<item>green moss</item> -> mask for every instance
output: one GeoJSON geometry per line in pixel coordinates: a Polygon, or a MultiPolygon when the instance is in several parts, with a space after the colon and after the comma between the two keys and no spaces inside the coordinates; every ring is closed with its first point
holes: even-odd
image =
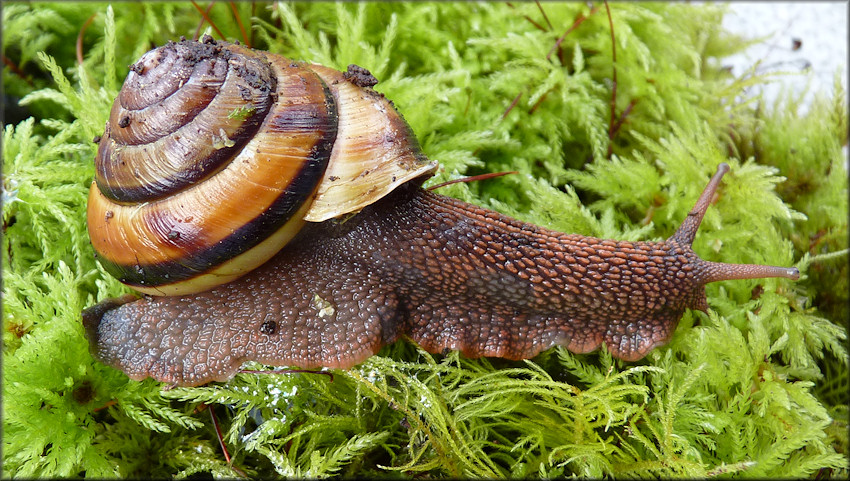
{"type": "MultiPolygon", "coordinates": [[[[6,92],[23,99],[24,117],[5,126],[3,145],[3,368],[4,475],[22,477],[187,477],[200,472],[219,476],[350,476],[553,477],[557,476],[804,477],[828,468],[833,476],[847,477],[847,248],[846,95],[840,87],[822,94],[802,113],[799,98],[788,94],[771,106],[745,94],[745,89],[771,80],[751,73],[735,79],[721,68],[723,58],[747,44],[721,30],[723,6],[664,3],[610,3],[617,57],[604,4],[554,3],[533,4],[459,3],[256,4],[236,3],[253,46],[342,69],[355,62],[382,80],[375,88],[393,100],[417,134],[424,152],[443,166],[430,183],[481,173],[516,169],[521,174],[443,188],[441,192],[558,230],[629,240],[663,239],[676,229],[719,161],[733,165],[696,239],[695,250],[708,260],[799,265],[802,281],[762,280],[727,282],[708,286],[709,314],[686,312],[670,344],[635,364],[614,360],[605,350],[580,356],[555,348],[530,361],[475,360],[427,354],[408,342],[398,342],[351,370],[320,374],[239,374],[230,382],[168,390],[152,380],[137,382],[92,360],[78,315],[84,307],[127,290],[98,267],[85,232],[85,207],[96,144],[127,67],[152,46],[195,33],[201,17],[189,4],[15,4],[3,6],[4,56],[18,67],[3,69],[6,92]],[[77,65],[73,45],[84,22],[95,14],[83,37],[84,64],[77,65]],[[217,414],[232,462],[225,461],[209,412],[217,414]],[[136,32],[118,45],[115,32],[136,32]],[[616,66],[617,86],[612,118],[613,72],[616,66]]],[[[246,41],[228,5],[221,3],[208,13],[227,39],[246,41]]]]}
{"type": "Polygon", "coordinates": [[[249,107],[240,107],[233,110],[227,115],[227,118],[240,120],[244,120],[251,116],[251,115],[255,110],[255,108],[249,107]]]}

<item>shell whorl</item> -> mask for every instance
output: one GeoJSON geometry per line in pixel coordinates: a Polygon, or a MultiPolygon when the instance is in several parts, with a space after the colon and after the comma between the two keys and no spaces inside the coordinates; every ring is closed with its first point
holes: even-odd
{"type": "Polygon", "coordinates": [[[390,178],[398,184],[432,171],[434,167],[422,154],[403,119],[381,95],[347,82],[339,71],[296,63],[283,57],[206,39],[202,42],[180,41],[149,51],[133,66],[114,104],[97,152],[96,175],[89,195],[88,224],[93,245],[105,270],[142,293],[171,295],[198,292],[235,279],[266,261],[294,236],[306,220],[323,220],[359,210],[387,192],[385,179],[390,178]]]}

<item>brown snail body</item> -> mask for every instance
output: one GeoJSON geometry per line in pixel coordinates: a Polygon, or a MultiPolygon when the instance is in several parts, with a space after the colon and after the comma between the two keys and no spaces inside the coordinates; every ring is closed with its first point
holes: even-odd
{"type": "MultiPolygon", "coordinates": [[[[615,357],[633,361],[668,341],[685,308],[706,310],[704,284],[720,280],[765,277],[798,278],[797,269],[752,265],[722,264],[702,261],[690,247],[709,202],[729,166],[721,164],[690,214],[673,236],[662,242],[622,242],[562,233],[524,223],[492,211],[423,190],[419,184],[435,165],[422,156],[401,117],[379,135],[381,149],[398,149],[389,158],[394,170],[380,176],[391,185],[360,187],[356,196],[369,198],[337,212],[318,200],[336,175],[323,171],[326,184],[307,189],[302,205],[291,207],[301,231],[286,234],[292,241],[267,262],[239,278],[202,292],[168,296],[107,300],[83,312],[83,320],[94,352],[103,361],[121,369],[134,379],[150,377],[180,385],[196,385],[230,378],[244,361],[254,360],[275,365],[348,368],[374,354],[382,346],[406,336],[431,352],[458,350],[469,357],[492,356],[519,359],[531,357],[551,346],[562,345],[574,352],[589,352],[604,343],[615,357]],[[311,202],[326,209],[322,216],[313,216],[311,202]]],[[[367,87],[346,80],[342,86],[391,117],[399,115],[367,87]]],[[[118,217],[90,208],[89,226],[96,249],[98,233],[118,217]]],[[[318,149],[339,157],[319,133],[309,151],[316,159],[318,149]]],[[[323,102],[340,116],[339,132],[350,132],[345,107],[323,102]]],[[[355,184],[372,169],[359,166],[344,174],[355,184]]],[[[246,50],[206,41],[205,52],[246,50]]],[[[196,42],[181,42],[180,53],[197,52],[196,42]]],[[[251,53],[274,64],[279,58],[269,54],[251,53]]],[[[135,270],[157,272],[164,262],[135,270]]],[[[374,145],[366,133],[350,137],[374,145]]],[[[158,279],[165,284],[152,290],[168,290],[171,279],[158,279]]],[[[278,103],[283,103],[281,81],[277,80],[278,103]]],[[[94,184],[92,198],[102,195],[94,184]]],[[[123,126],[107,126],[107,134],[123,126]]]]}

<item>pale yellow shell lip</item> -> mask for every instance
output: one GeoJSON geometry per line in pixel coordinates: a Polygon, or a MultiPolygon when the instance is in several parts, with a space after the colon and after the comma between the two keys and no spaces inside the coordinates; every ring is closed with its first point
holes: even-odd
{"type": "Polygon", "coordinates": [[[339,119],[336,139],[329,163],[310,210],[304,219],[311,222],[320,222],[359,211],[383,197],[402,184],[416,178],[433,174],[438,165],[423,154],[413,132],[393,104],[382,95],[368,88],[361,87],[346,79],[341,72],[319,65],[307,66],[323,79],[337,104],[339,119]]]}
{"type": "Polygon", "coordinates": [[[334,181],[328,180],[330,168],[320,186],[313,204],[304,219],[310,222],[322,222],[349,213],[357,212],[388,194],[401,185],[415,178],[432,175],[439,166],[438,162],[432,161],[408,171],[377,168],[359,175],[355,173],[347,178],[338,178],[334,181]]]}

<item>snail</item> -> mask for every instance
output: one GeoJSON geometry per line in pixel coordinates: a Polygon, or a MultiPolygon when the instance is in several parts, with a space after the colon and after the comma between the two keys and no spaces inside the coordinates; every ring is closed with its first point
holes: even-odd
{"type": "Polygon", "coordinates": [[[707,310],[704,285],[714,281],[770,277],[799,279],[797,268],[707,262],[690,248],[702,219],[729,165],[721,164],[686,219],[672,236],[662,242],[625,242],[561,233],[425,190],[421,186],[437,166],[421,152],[412,132],[390,101],[371,89],[375,81],[367,71],[351,66],[346,73],[207,38],[199,42],[181,40],[150,51],[134,64],[114,104],[99,145],[88,207],[88,230],[99,261],[108,272],[148,296],[108,299],[83,311],[82,320],[95,357],[137,379],[151,377],[177,385],[195,385],[230,379],[244,361],[304,367],[349,368],[376,353],[383,346],[404,337],[435,353],[458,350],[467,357],[529,358],[557,344],[579,354],[605,346],[614,357],[633,362],[668,341],[685,309],[707,310]]]}

